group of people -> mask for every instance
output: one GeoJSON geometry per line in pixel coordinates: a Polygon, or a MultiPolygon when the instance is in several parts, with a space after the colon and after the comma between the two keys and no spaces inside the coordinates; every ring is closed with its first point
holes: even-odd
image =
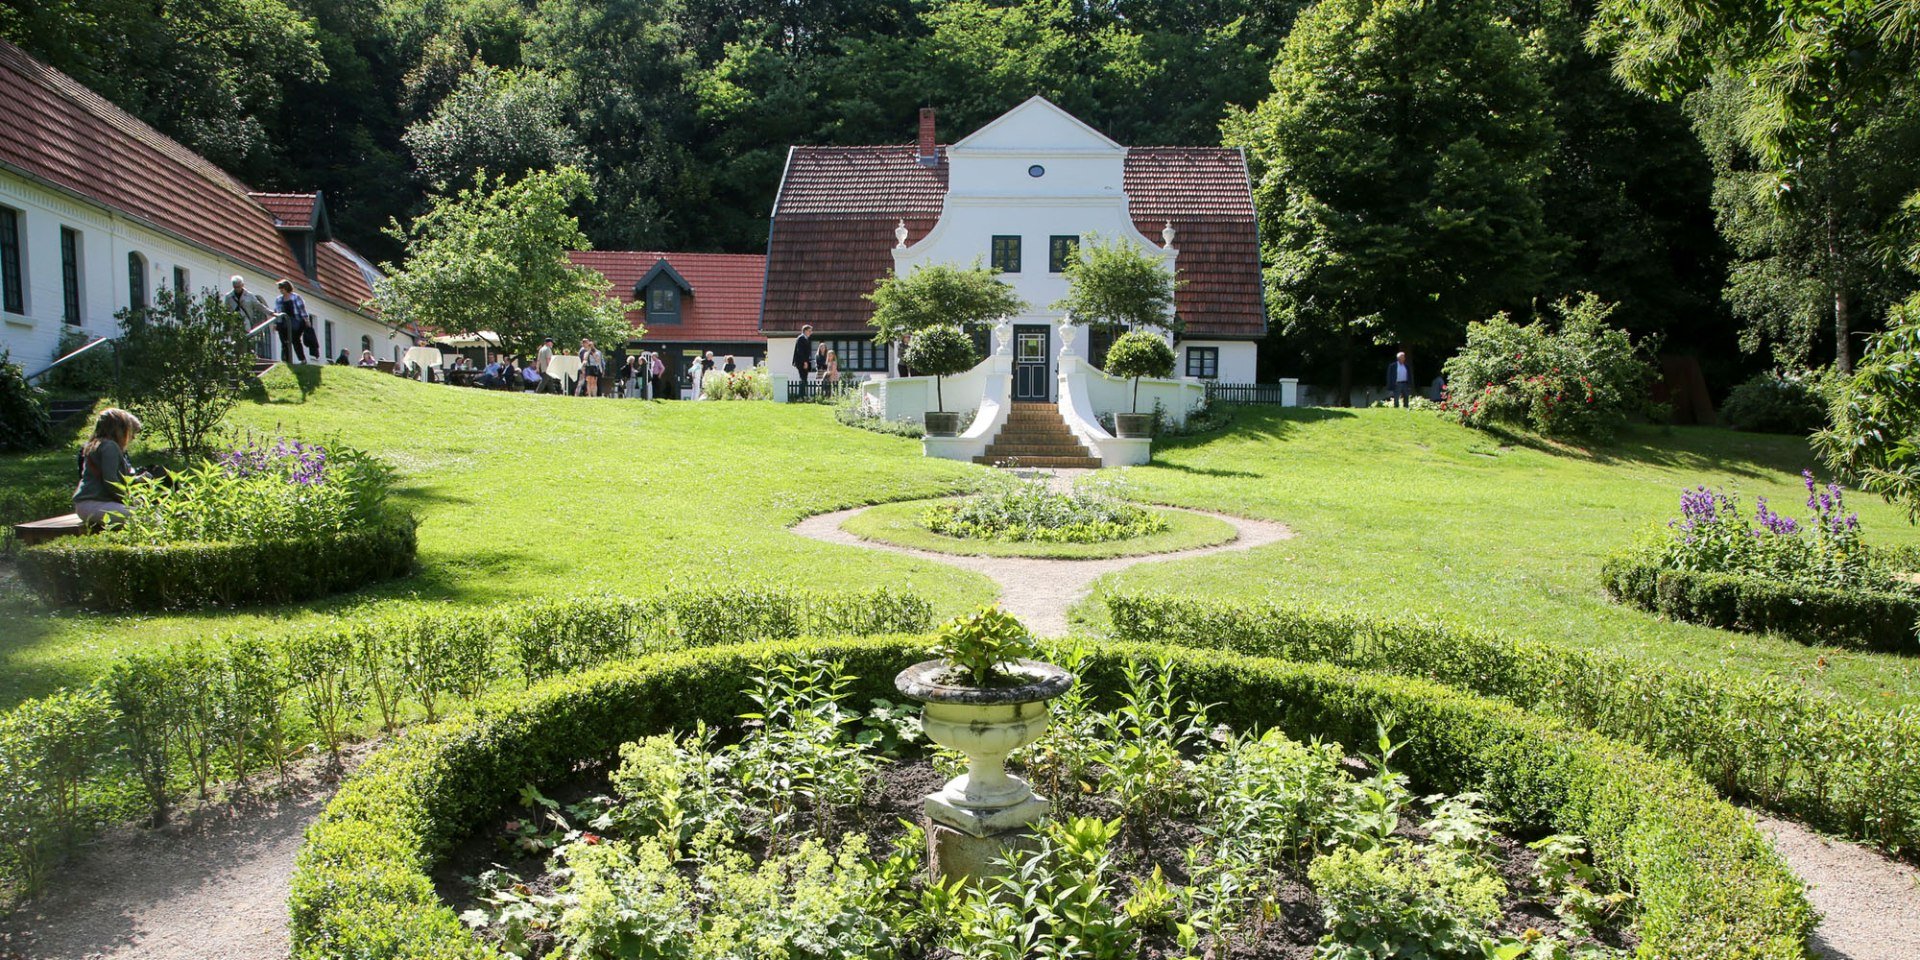
{"type": "Polygon", "coordinates": [[[802,326],[800,337],[796,338],[791,361],[802,383],[819,386],[831,391],[840,383],[841,376],[836,352],[823,346],[814,346],[812,335],[813,329],[810,323],[802,326]]]}
{"type": "Polygon", "coordinates": [[[592,339],[583,339],[573,355],[578,365],[556,363],[556,357],[565,355],[556,351],[554,338],[544,339],[532,362],[524,364],[519,357],[502,353],[481,369],[477,382],[481,387],[595,397],[603,396],[648,399],[666,396],[669,379],[666,362],[659,354],[649,351],[627,356],[623,365],[610,370],[603,353],[592,339]]]}
{"type": "MultiPolygon", "coordinates": [[[[316,322],[290,280],[282,279],[276,283],[278,295],[270,304],[262,295],[248,291],[244,277],[235,274],[230,281],[230,291],[223,299],[224,306],[242,316],[250,330],[270,319],[281,348],[280,356],[284,362],[320,365],[327,362],[320,346],[316,322]]],[[[344,363],[346,354],[343,350],[338,363],[344,363]]]]}

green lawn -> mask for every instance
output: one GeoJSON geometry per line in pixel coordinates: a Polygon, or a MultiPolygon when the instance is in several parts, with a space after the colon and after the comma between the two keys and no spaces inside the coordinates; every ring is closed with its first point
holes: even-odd
{"type": "MultiPolygon", "coordinates": [[[[1100,588],[1347,602],[1376,613],[1429,615],[1582,647],[1606,647],[1693,666],[1774,673],[1883,707],[1920,703],[1920,658],[1815,649],[1793,641],[1670,623],[1608,601],[1596,582],[1601,560],[1647,526],[1676,516],[1681,488],[1702,482],[1740,493],[1748,515],[1758,494],[1782,512],[1803,515],[1805,495],[1798,472],[1813,462],[1803,441],[1705,428],[1640,428],[1597,454],[1512,445],[1422,412],[1399,410],[1274,410],[1244,410],[1225,433],[1158,444],[1152,465],[1130,470],[1127,479],[1140,497],[1159,502],[1273,519],[1293,526],[1297,538],[1259,549],[1141,567],[1102,580],[1100,588]]],[[[1902,512],[1864,494],[1849,497],[1870,543],[1920,542],[1902,512]]],[[[1097,627],[1104,618],[1099,592],[1074,612],[1079,623],[1097,627]]]]}
{"type": "MultiPolygon", "coordinates": [[[[400,497],[423,517],[418,575],[314,606],[183,615],[119,617],[44,611],[0,575],[0,706],[96,675],[115,653],[185,637],[283,625],[338,612],[366,599],[495,604],[544,595],[607,591],[640,595],[672,584],[749,579],[829,589],[887,584],[925,594],[943,616],[992,597],[990,581],[933,562],[807,540],[785,530],[805,515],[869,503],[928,498],[967,490],[985,468],[921,458],[917,442],[839,426],[825,407],[746,403],[645,403],[502,394],[428,386],[368,372],[330,367],[303,385],[282,370],[233,417],[244,428],[338,439],[377,452],[400,469],[400,497]]],[[[1606,601],[1596,583],[1600,560],[1645,526],[1672,516],[1683,485],[1712,483],[1798,510],[1806,449],[1798,440],[1703,429],[1639,430],[1600,456],[1515,446],[1414,411],[1247,410],[1224,433],[1161,443],[1153,465],[1127,471],[1135,492],[1152,501],[1272,519],[1294,526],[1297,538],[1257,550],[1146,565],[1106,579],[1101,586],[1253,598],[1271,596],[1349,602],[1383,614],[1426,613],[1577,646],[1606,646],[1676,663],[1780,674],[1875,705],[1920,704],[1920,659],[1813,649],[1794,642],[1667,623],[1606,601]]],[[[0,458],[0,492],[70,485],[71,451],[0,458]]],[[[1920,540],[1898,510],[1856,495],[1868,539],[1883,543],[1920,540]]],[[[1082,624],[1097,628],[1104,614],[1096,596],[1076,612],[1082,624]]]]}
{"type": "MultiPolygon", "coordinates": [[[[822,544],[790,534],[785,527],[810,514],[880,501],[938,496],[967,488],[985,468],[922,458],[918,442],[840,426],[827,406],[587,400],[428,386],[368,371],[329,367],[303,389],[283,367],[268,376],[268,391],[239,406],[232,421],[257,431],[328,437],[377,453],[399,469],[399,498],[421,516],[418,574],[311,607],[184,615],[118,617],[46,612],[9,585],[0,608],[0,707],[97,674],[115,653],[206,632],[220,633],[301,621],[377,597],[493,604],[539,596],[603,591],[643,595],[671,584],[758,580],[830,590],[887,584],[910,589],[934,601],[942,616],[990,600],[994,587],[985,577],[898,555],[822,544]]],[[[0,485],[70,487],[72,452],[0,458],[0,485]]]]}
{"type": "Polygon", "coordinates": [[[931,531],[921,521],[929,502],[907,502],[876,506],[841,523],[844,530],[865,539],[948,554],[979,556],[1010,556],[1055,559],[1093,559],[1173,552],[1224,543],[1236,537],[1234,526],[1217,518],[1176,510],[1157,510],[1169,523],[1167,530],[1147,536],[1093,543],[1010,542],[956,538],[931,531]]]}

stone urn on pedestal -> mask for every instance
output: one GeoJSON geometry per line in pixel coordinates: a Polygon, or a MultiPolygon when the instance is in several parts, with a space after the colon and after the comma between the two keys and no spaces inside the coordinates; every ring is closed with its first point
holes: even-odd
{"type": "Polygon", "coordinates": [[[1026,781],[1006,771],[1007,754],[1041,738],[1048,726],[1048,701],[1071,690],[1076,678],[1057,666],[1027,658],[1034,651],[1030,635],[1017,619],[993,607],[946,624],[931,652],[937,657],[911,666],[895,677],[899,692],[923,703],[923,728],[931,741],[966,754],[969,769],[924,800],[931,869],[937,878],[982,877],[993,873],[993,862],[1032,837],[1031,827],[1049,811],[1049,801],[1035,794],[1026,781]]]}

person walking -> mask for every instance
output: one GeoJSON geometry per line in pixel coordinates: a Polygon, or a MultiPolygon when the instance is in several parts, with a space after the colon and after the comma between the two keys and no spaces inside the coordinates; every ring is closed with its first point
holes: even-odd
{"type": "Polygon", "coordinates": [[[1414,380],[1412,369],[1408,361],[1406,351],[1397,352],[1395,359],[1387,368],[1387,384],[1392,398],[1393,406],[1404,408],[1409,406],[1414,380]]]}
{"type": "Polygon", "coordinates": [[[310,356],[316,364],[320,360],[317,340],[312,330],[312,320],[302,299],[288,279],[280,279],[276,285],[279,293],[273,305],[273,311],[280,316],[276,324],[283,343],[290,343],[293,357],[301,364],[306,364],[310,356]]]}
{"type": "MultiPolygon", "coordinates": [[[[247,290],[244,278],[235,274],[230,281],[230,292],[221,300],[227,308],[241,315],[246,326],[250,330],[269,318],[273,313],[263,297],[247,290]]],[[[291,347],[284,321],[275,325],[275,330],[281,345],[281,359],[285,362],[291,355],[291,347]]]]}
{"type": "Polygon", "coordinates": [[[796,370],[796,374],[803,388],[803,394],[809,381],[809,375],[813,369],[813,359],[812,326],[803,324],[800,336],[796,339],[792,355],[792,363],[796,370]]]}
{"type": "Polygon", "coordinates": [[[549,370],[554,351],[554,341],[552,337],[546,337],[536,354],[535,369],[539,375],[539,384],[536,393],[559,392],[558,382],[550,375],[549,370]]]}

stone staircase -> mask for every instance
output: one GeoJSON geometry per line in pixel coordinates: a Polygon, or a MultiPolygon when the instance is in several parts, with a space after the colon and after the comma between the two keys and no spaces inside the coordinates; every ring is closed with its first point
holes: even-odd
{"type": "Polygon", "coordinates": [[[973,458],[976,463],[991,465],[1013,465],[1036,468],[1100,468],[1101,462],[1068,428],[1055,405],[1047,402],[1017,402],[1012,404],[1008,418],[987,448],[985,455],[973,458]]]}

